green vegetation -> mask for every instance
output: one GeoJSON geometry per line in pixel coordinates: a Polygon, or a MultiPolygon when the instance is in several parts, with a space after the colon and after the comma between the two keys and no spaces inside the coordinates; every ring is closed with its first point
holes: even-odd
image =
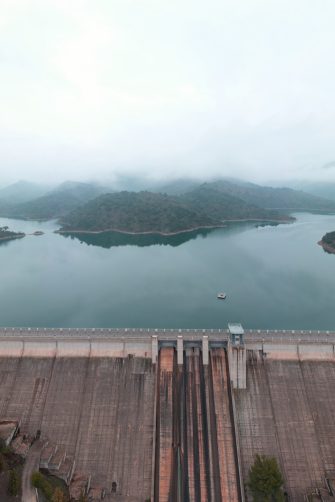
{"type": "Polygon", "coordinates": [[[223,221],[242,220],[289,221],[293,219],[282,211],[314,211],[335,212],[335,202],[292,189],[267,187],[240,181],[222,180],[201,184],[194,180],[179,180],[165,185],[165,189],[172,195],[145,191],[139,192],[124,191],[111,194],[108,188],[91,183],[66,182],[55,189],[41,196],[22,202],[24,196],[31,197],[36,187],[21,185],[7,188],[6,197],[2,199],[0,194],[0,216],[37,220],[59,219],[63,226],[62,231],[101,231],[116,230],[131,233],[153,233],[170,234],[201,227],[213,227],[222,226],[223,221]]]}
{"type": "Polygon", "coordinates": [[[45,497],[50,502],[53,494],[53,490],[51,485],[46,479],[44,475],[38,471],[35,471],[32,475],[31,480],[32,486],[41,491],[45,497]]]}
{"type": "Polygon", "coordinates": [[[4,472],[6,470],[7,466],[4,456],[1,452],[0,455],[0,473],[4,472]]]}
{"type": "Polygon", "coordinates": [[[19,494],[21,482],[17,472],[15,469],[13,469],[9,471],[8,491],[8,494],[12,496],[16,496],[19,494]]]}
{"type": "Polygon", "coordinates": [[[35,471],[32,475],[31,479],[31,483],[33,487],[34,487],[41,492],[46,500],[50,502],[66,502],[68,499],[67,495],[64,491],[60,486],[54,486],[54,482],[49,482],[47,478],[41,472],[35,471]]]}
{"type": "Polygon", "coordinates": [[[215,184],[204,184],[198,188],[181,196],[180,199],[183,203],[187,203],[191,208],[205,213],[211,217],[223,220],[246,219],[283,220],[287,220],[290,218],[275,211],[262,208],[257,206],[252,203],[246,202],[235,196],[224,192],[219,189],[215,188],[215,184]]]}
{"type": "Polygon", "coordinates": [[[21,480],[24,461],[22,457],[14,453],[10,446],[7,446],[4,440],[0,437],[0,500],[11,500],[18,497],[20,495],[21,487],[21,480]]]}
{"type": "Polygon", "coordinates": [[[66,502],[67,500],[67,498],[63,491],[59,488],[58,489],[57,487],[52,496],[52,502],[66,502]]]}
{"type": "Polygon", "coordinates": [[[320,242],[318,243],[323,247],[325,251],[331,253],[335,253],[335,231],[327,233],[322,237],[322,238],[320,242]]]}
{"type": "Polygon", "coordinates": [[[303,211],[314,211],[335,212],[335,202],[324,198],[315,196],[302,191],[284,187],[280,188],[269,187],[240,181],[234,181],[223,180],[205,184],[205,186],[221,191],[223,193],[237,197],[245,202],[262,208],[273,209],[303,211]]]}
{"type": "Polygon", "coordinates": [[[8,451],[8,447],[7,447],[5,442],[3,438],[0,438],[0,453],[3,454],[7,452],[8,451]]]}
{"type": "Polygon", "coordinates": [[[164,194],[145,192],[125,192],[106,194],[99,197],[74,211],[62,219],[62,231],[97,231],[116,230],[132,233],[174,233],[201,227],[217,227],[222,225],[221,221],[189,207],[184,201],[164,194]]]}
{"type": "Polygon", "coordinates": [[[335,248],[335,231],[327,233],[322,237],[322,241],[327,244],[335,248]]]}
{"type": "Polygon", "coordinates": [[[6,226],[2,227],[0,227],[0,240],[9,240],[24,237],[25,235],[24,233],[18,232],[19,233],[10,231],[8,227],[6,226]]]}
{"type": "Polygon", "coordinates": [[[290,221],[292,218],[273,211],[264,209],[248,204],[233,196],[226,194],[204,185],[188,193],[175,197],[164,194],[148,192],[122,192],[103,195],[76,209],[61,220],[62,225],[61,232],[96,231],[100,232],[113,230],[131,233],[152,233],[171,234],[199,228],[223,226],[224,220],[247,219],[252,219],[282,221],[290,221]]]}
{"type": "Polygon", "coordinates": [[[269,457],[262,455],[256,455],[255,460],[249,471],[248,486],[252,494],[254,502],[284,502],[283,484],[284,482],[277,461],[274,457],[269,457]]]}

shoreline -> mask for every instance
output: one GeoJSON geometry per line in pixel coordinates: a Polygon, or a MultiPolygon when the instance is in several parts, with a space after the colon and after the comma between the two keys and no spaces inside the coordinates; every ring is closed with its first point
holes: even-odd
{"type": "Polygon", "coordinates": [[[333,247],[330,245],[326,243],[321,240],[316,243],[321,246],[325,251],[331,254],[335,254],[335,247],[333,247]]]}
{"type": "Polygon", "coordinates": [[[272,223],[283,224],[292,223],[298,220],[294,217],[289,217],[291,218],[278,220],[274,219],[254,218],[237,219],[223,220],[221,220],[225,223],[228,223],[233,222],[231,223],[238,222],[259,222],[272,223]]]}
{"type": "Polygon", "coordinates": [[[0,237],[0,241],[6,241],[13,240],[25,237],[27,235],[23,233],[24,234],[13,235],[15,236],[0,237]]]}
{"type": "Polygon", "coordinates": [[[260,219],[246,219],[226,220],[222,220],[222,225],[217,225],[199,226],[172,232],[148,231],[138,232],[122,230],[115,228],[100,230],[64,230],[60,229],[54,231],[54,233],[66,235],[67,234],[89,234],[96,235],[110,232],[114,232],[127,235],[149,235],[172,236],[187,233],[199,230],[226,228],[228,223],[249,222],[259,222],[272,223],[283,224],[292,223],[296,219],[288,220],[260,219]]]}
{"type": "Polygon", "coordinates": [[[226,226],[224,223],[223,225],[207,226],[200,226],[178,231],[172,232],[148,231],[138,232],[134,232],[117,229],[114,228],[102,230],[57,230],[53,233],[64,234],[91,234],[95,235],[112,232],[128,235],[154,235],[167,236],[165,237],[172,236],[182,234],[204,229],[208,229],[225,228],[226,226]]]}

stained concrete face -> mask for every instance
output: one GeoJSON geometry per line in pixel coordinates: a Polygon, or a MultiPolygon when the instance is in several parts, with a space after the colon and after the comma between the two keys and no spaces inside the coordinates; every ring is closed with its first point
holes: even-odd
{"type": "Polygon", "coordinates": [[[40,428],[43,437],[65,448],[67,452],[75,457],[77,471],[92,475],[92,482],[111,490],[113,481],[117,483],[118,500],[142,501],[150,497],[152,476],[153,424],[155,385],[155,371],[150,359],[140,358],[51,357],[45,358],[17,357],[19,358],[0,358],[0,418],[21,420],[21,431],[33,434],[40,428]]]}
{"type": "Polygon", "coordinates": [[[259,358],[247,362],[247,391],[235,391],[237,418],[240,437],[241,454],[244,479],[248,478],[248,471],[256,454],[274,455],[280,464],[285,480],[285,487],[293,501],[304,500],[304,496],[318,488],[325,487],[325,477],[335,477],[335,401],[334,397],[335,375],[335,363],[326,361],[270,360],[259,358]]]}

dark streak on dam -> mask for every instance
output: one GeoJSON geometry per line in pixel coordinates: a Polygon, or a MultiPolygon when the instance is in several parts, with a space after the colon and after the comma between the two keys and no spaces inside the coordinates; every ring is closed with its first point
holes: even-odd
{"type": "Polygon", "coordinates": [[[243,502],[251,499],[245,487],[249,469],[255,454],[275,455],[285,478],[285,488],[291,501],[303,501],[307,495],[327,492],[330,501],[335,491],[335,389],[335,334],[326,332],[276,332],[246,331],[243,346],[234,347],[226,330],[147,331],[143,330],[23,330],[1,329],[0,334],[0,422],[6,420],[18,421],[22,433],[34,435],[40,429],[42,439],[55,445],[68,457],[74,459],[74,474],[88,476],[92,484],[105,488],[107,501],[144,502],[149,500],[159,502],[243,502]]]}

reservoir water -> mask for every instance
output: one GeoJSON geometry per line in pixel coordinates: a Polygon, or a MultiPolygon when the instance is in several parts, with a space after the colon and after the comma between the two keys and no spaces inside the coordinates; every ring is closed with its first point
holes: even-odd
{"type": "Polygon", "coordinates": [[[124,327],[211,328],[226,327],[228,321],[238,321],[248,328],[299,329],[335,329],[335,255],[326,254],[317,243],[325,232],[335,230],[335,216],[298,213],[294,224],[271,226],[257,226],[251,223],[237,224],[209,232],[192,233],[166,238],[114,234],[94,236],[66,237],[53,233],[58,227],[56,222],[30,222],[0,218],[0,226],[8,225],[11,230],[30,232],[41,230],[46,233],[41,236],[28,235],[22,239],[0,243],[0,326],[71,327],[124,327]],[[221,290],[227,293],[227,299],[221,302],[216,297],[221,290]]]}

